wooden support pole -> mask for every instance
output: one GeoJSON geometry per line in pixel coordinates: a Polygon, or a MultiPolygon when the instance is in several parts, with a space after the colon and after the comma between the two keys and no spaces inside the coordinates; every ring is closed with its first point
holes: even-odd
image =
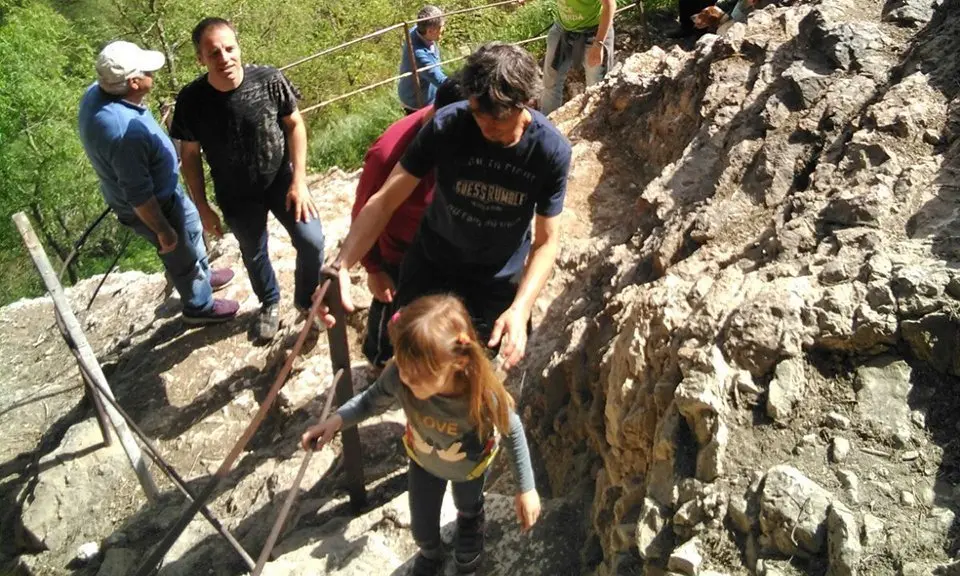
{"type": "Polygon", "coordinates": [[[410,34],[408,22],[404,22],[402,27],[403,35],[402,39],[403,45],[406,49],[410,69],[413,73],[413,78],[416,89],[418,108],[424,107],[420,78],[417,70],[417,66],[414,49],[410,40],[410,34]]]}
{"type": "MultiPolygon", "coordinates": [[[[100,430],[104,441],[104,445],[108,447],[112,445],[112,436],[110,432],[110,421],[104,407],[101,395],[96,392],[95,385],[81,364],[80,374],[85,386],[85,391],[94,408],[100,430]]],[[[64,340],[79,363],[79,357],[75,345],[66,329],[66,327],[60,314],[55,309],[56,323],[64,340]]]]}
{"type": "MultiPolygon", "coordinates": [[[[13,215],[13,220],[24,242],[33,261],[39,272],[68,333],[75,343],[81,363],[86,371],[95,381],[100,391],[112,397],[112,392],[93,351],[83,332],[79,322],[74,314],[60,283],[26,215],[22,212],[13,215]]],[[[142,457],[141,452],[123,418],[108,402],[105,408],[126,454],[149,502],[154,502],[158,496],[158,490],[142,457]]]]}
{"type": "Polygon", "coordinates": [[[295,360],[299,355],[313,323],[318,314],[319,307],[332,281],[327,279],[319,288],[303,326],[286,360],[254,417],[202,491],[196,497],[137,569],[134,576],[147,576],[153,574],[155,569],[198,512],[213,495],[217,488],[227,477],[234,464],[239,458],[273,406],[279,393],[292,369],[295,360]]]}
{"type": "MultiPolygon", "coordinates": [[[[348,339],[346,329],[346,314],[342,304],[340,287],[337,271],[327,266],[323,272],[323,277],[331,279],[330,289],[326,293],[326,303],[331,313],[337,320],[335,325],[327,330],[332,370],[336,374],[342,372],[343,376],[337,379],[335,389],[337,406],[342,406],[354,396],[348,339]]],[[[353,512],[358,514],[366,504],[366,495],[362,459],[362,448],[357,427],[353,427],[341,432],[341,438],[347,487],[353,512]]]]}

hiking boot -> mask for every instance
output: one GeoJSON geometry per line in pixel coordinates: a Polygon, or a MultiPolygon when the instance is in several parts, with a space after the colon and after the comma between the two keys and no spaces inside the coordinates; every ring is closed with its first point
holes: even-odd
{"type": "Polygon", "coordinates": [[[210,278],[210,283],[213,293],[221,290],[231,283],[235,276],[235,274],[231,269],[227,268],[225,269],[216,269],[211,271],[210,278]]]}
{"type": "Polygon", "coordinates": [[[277,333],[279,328],[280,316],[279,303],[275,303],[262,306],[254,328],[254,337],[257,341],[266,342],[273,340],[277,333]]]}
{"type": "Polygon", "coordinates": [[[468,574],[474,572],[480,566],[484,544],[484,530],[485,516],[483,510],[475,517],[466,517],[458,514],[457,521],[457,530],[455,538],[455,558],[458,574],[468,574]]]}
{"type": "Polygon", "coordinates": [[[412,572],[412,576],[439,576],[442,572],[444,563],[444,559],[441,554],[438,558],[432,559],[425,556],[420,551],[415,559],[412,572]]]}
{"type": "Polygon", "coordinates": [[[212,308],[206,312],[194,315],[183,313],[182,317],[184,324],[195,325],[202,325],[220,323],[233,319],[236,315],[239,309],[239,303],[233,300],[218,299],[214,299],[212,308]]]}

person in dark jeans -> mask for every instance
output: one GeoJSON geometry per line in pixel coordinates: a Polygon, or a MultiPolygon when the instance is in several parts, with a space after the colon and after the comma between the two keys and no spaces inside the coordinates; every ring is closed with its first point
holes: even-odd
{"type": "MultiPolygon", "coordinates": [[[[367,283],[373,297],[369,311],[365,338],[362,347],[363,354],[374,368],[382,368],[393,354],[387,331],[387,322],[395,311],[394,300],[401,262],[414,237],[422,216],[434,194],[434,174],[430,173],[422,179],[410,196],[398,208],[373,246],[360,261],[367,273],[367,283]]],[[[433,104],[395,122],[376,140],[366,153],[352,211],[352,218],[356,217],[367,202],[381,187],[423,125],[432,120],[435,110],[463,99],[458,73],[446,79],[438,90],[433,104]]]]}
{"type": "Polygon", "coordinates": [[[305,124],[297,108],[297,92],[281,72],[269,66],[243,66],[235,29],[227,20],[207,17],[194,28],[192,39],[199,59],[208,72],[184,87],[178,96],[170,136],[182,141],[182,170],[206,230],[217,236],[222,235],[220,219],[207,202],[201,156],[202,151],[210,167],[217,201],[227,222],[237,239],[253,290],[262,304],[254,332],[259,341],[271,341],[278,331],[280,291],[268,251],[267,215],[271,212],[286,229],[297,252],[294,303],[303,316],[311,305],[311,296],[319,283],[324,249],[324,236],[317,209],[307,188],[305,168],[307,145],[305,124]]]}
{"type": "MultiPolygon", "coordinates": [[[[374,244],[395,211],[410,195],[421,179],[436,171],[435,193],[411,247],[402,263],[396,302],[400,307],[423,295],[449,291],[463,298],[480,334],[490,348],[498,348],[505,371],[521,360],[525,352],[532,308],[553,267],[559,247],[560,222],[571,155],[570,144],[544,115],[529,106],[541,94],[540,71],[534,58],[520,47],[493,41],[470,55],[462,72],[463,89],[469,100],[444,107],[417,135],[380,190],[370,199],[355,219],[338,258],[344,308],[351,311],[349,270],[374,244]]],[[[327,326],[335,322],[323,307],[327,326]]]]}
{"type": "Polygon", "coordinates": [[[210,270],[203,241],[199,215],[192,202],[185,197],[179,183],[176,152],[172,143],[143,102],[153,86],[153,73],[164,65],[164,55],[158,52],[143,50],[130,42],[118,41],[108,44],[99,54],[96,65],[98,81],[86,90],[79,106],[78,127],[81,143],[100,180],[100,188],[105,200],[120,221],[154,246],[181,298],[183,322],[190,324],[218,323],[234,318],[239,307],[238,302],[213,298],[212,293],[229,283],[234,275],[230,269],[210,270]]]}

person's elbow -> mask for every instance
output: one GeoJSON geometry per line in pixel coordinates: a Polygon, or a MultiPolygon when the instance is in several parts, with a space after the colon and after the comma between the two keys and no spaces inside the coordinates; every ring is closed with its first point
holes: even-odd
{"type": "Polygon", "coordinates": [[[544,218],[543,222],[537,227],[532,244],[532,251],[538,251],[544,250],[547,252],[555,252],[559,250],[560,240],[559,214],[549,218],[544,218]]]}

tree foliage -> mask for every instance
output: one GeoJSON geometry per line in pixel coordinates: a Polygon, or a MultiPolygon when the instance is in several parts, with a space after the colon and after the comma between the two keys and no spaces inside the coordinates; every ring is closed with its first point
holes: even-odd
{"type": "MultiPolygon", "coordinates": [[[[53,261],[64,258],[87,225],[105,208],[93,171],[86,159],[76,133],[77,104],[83,91],[94,79],[93,61],[98,50],[110,40],[125,39],[167,55],[167,68],[160,73],[148,103],[158,112],[162,103],[172,103],[179,89],[201,73],[190,38],[192,27],[204,16],[222,16],[236,23],[245,62],[281,66],[328,47],[366,34],[394,23],[412,19],[425,0],[364,0],[358,3],[335,0],[91,0],[0,0],[0,276],[0,304],[40,292],[40,284],[9,218],[19,209],[28,212],[53,261]]],[[[328,107],[308,115],[311,169],[358,166],[369,143],[401,113],[394,84],[328,107]]],[[[291,69],[286,73],[304,94],[304,107],[397,74],[401,53],[401,31],[397,30],[291,69]]],[[[516,41],[543,33],[552,20],[553,0],[528,0],[525,6],[492,9],[449,18],[442,46],[445,59],[467,54],[479,44],[493,39],[516,41]]],[[[76,278],[104,271],[127,237],[112,215],[88,243],[72,276],[76,278]]],[[[137,238],[120,266],[159,269],[150,246],[137,238]]],[[[493,0],[431,0],[446,11],[483,4],[493,0]]]]}

